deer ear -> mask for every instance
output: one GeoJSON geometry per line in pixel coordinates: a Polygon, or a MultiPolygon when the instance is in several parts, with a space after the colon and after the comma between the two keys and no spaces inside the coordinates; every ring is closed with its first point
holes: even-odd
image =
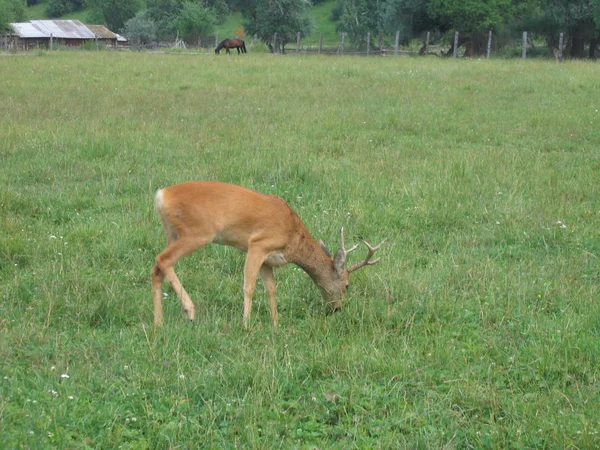
{"type": "Polygon", "coordinates": [[[341,247],[336,253],[333,262],[334,267],[337,272],[340,273],[344,270],[344,268],[346,261],[346,252],[341,247]]]}
{"type": "Polygon", "coordinates": [[[320,246],[325,253],[328,257],[331,257],[331,253],[330,252],[322,240],[321,240],[318,242],[320,246]]]}

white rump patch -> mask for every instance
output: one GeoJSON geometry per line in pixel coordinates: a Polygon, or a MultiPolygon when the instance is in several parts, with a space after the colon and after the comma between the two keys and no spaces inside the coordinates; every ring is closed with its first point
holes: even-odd
{"type": "Polygon", "coordinates": [[[163,193],[162,189],[160,189],[156,192],[154,204],[157,211],[162,211],[163,205],[163,193]]]}

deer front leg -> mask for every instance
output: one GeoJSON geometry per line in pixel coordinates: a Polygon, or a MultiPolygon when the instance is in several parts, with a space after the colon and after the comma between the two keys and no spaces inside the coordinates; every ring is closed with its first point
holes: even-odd
{"type": "Polygon", "coordinates": [[[263,251],[252,247],[250,247],[246,255],[244,274],[244,297],[243,320],[243,324],[247,329],[249,321],[252,305],[252,298],[256,284],[256,280],[265,257],[263,251]]]}
{"type": "Polygon", "coordinates": [[[264,286],[268,296],[269,304],[271,315],[273,322],[273,326],[277,327],[278,323],[278,318],[276,296],[276,286],[274,277],[273,268],[263,263],[260,270],[260,275],[264,286]]]}

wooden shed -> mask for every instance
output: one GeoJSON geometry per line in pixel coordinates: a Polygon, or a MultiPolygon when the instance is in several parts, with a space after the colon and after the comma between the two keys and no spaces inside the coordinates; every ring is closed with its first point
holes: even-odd
{"type": "Polygon", "coordinates": [[[87,26],[77,20],[30,20],[32,21],[21,23],[10,23],[13,32],[9,34],[5,40],[7,47],[16,50],[27,50],[38,47],[50,48],[54,48],[58,45],[70,47],[77,47],[81,46],[86,42],[100,42],[111,47],[117,47],[125,39],[120,36],[112,32],[105,27],[100,25],[91,25],[87,26]]]}

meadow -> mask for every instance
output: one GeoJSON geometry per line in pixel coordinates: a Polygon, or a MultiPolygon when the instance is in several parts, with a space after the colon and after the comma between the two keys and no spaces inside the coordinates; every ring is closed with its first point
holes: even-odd
{"type": "MultiPolygon", "coordinates": [[[[600,82],[597,63],[506,60],[470,60],[307,56],[119,53],[101,52],[43,52],[0,59],[0,449],[344,448],[598,448],[600,424],[600,82]],[[315,237],[335,250],[342,225],[349,245],[364,239],[374,244],[387,236],[379,264],[352,274],[344,311],[327,316],[319,291],[304,272],[292,265],[276,271],[280,326],[272,328],[264,289],[258,284],[249,329],[241,327],[243,253],[223,246],[209,246],[177,263],[177,273],[196,304],[197,321],[187,321],[171,288],[164,286],[165,326],[153,327],[149,273],[166,240],[153,206],[154,191],[161,187],[192,179],[222,180],[280,196],[292,206],[315,237]]],[[[350,255],[351,264],[363,258],[363,248],[350,255]]]]}

